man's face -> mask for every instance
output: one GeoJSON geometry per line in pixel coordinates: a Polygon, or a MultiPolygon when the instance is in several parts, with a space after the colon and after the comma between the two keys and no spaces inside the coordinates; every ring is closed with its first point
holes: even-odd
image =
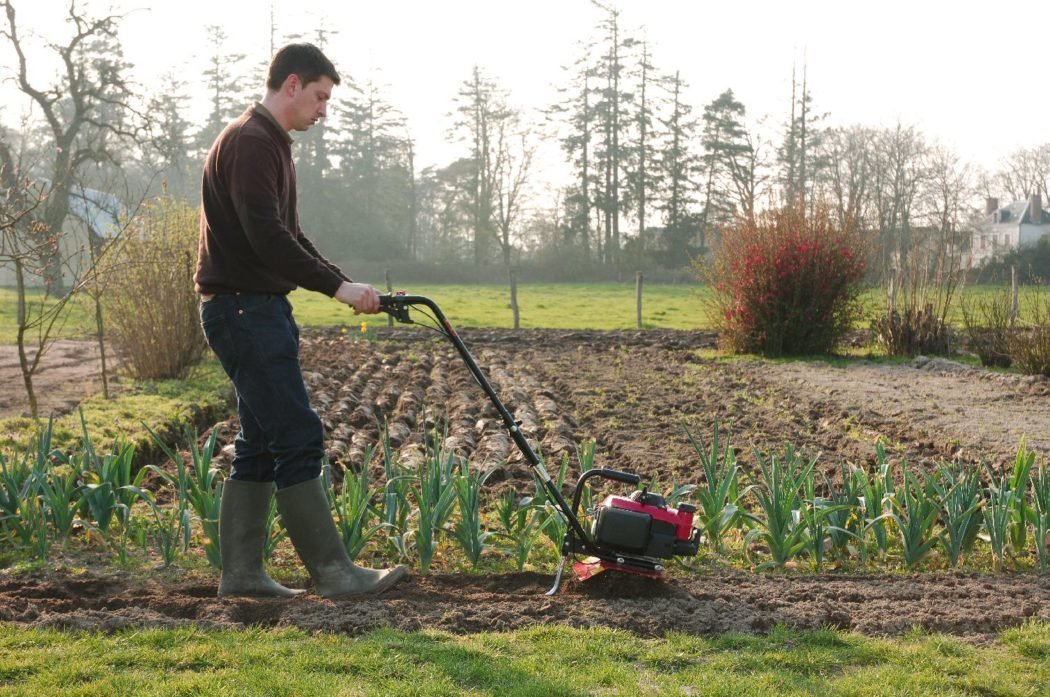
{"type": "Polygon", "coordinates": [[[305,85],[297,81],[293,92],[292,111],[292,130],[305,131],[320,119],[326,116],[327,110],[327,104],[331,96],[334,85],[333,81],[327,76],[321,76],[320,78],[305,85]]]}

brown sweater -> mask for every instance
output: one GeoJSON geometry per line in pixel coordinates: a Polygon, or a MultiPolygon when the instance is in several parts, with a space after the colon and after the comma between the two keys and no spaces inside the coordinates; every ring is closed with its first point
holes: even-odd
{"type": "Polygon", "coordinates": [[[302,232],[298,221],[295,171],[291,153],[291,138],[261,104],[256,104],[224,129],[208,153],[204,167],[198,262],[194,278],[196,291],[203,294],[242,292],[286,294],[298,286],[333,296],[342,282],[350,280],[339,268],[324,258],[302,232]]]}

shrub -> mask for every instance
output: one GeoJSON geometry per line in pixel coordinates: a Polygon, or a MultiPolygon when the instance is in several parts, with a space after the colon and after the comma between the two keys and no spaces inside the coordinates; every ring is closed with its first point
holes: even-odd
{"type": "Polygon", "coordinates": [[[961,305],[964,328],[969,340],[971,350],[977,354],[983,366],[1009,367],[1012,363],[1009,353],[1011,329],[1013,323],[1012,310],[1012,299],[1009,291],[1000,291],[991,296],[972,299],[963,298],[961,305]]]}
{"type": "Polygon", "coordinates": [[[950,246],[940,241],[912,235],[910,246],[896,252],[895,266],[889,278],[886,310],[872,321],[874,339],[892,356],[914,356],[920,354],[951,355],[953,334],[947,318],[954,296],[965,278],[960,266],[961,256],[950,246]]]}
{"type": "Polygon", "coordinates": [[[206,345],[199,323],[198,299],[193,283],[199,225],[198,211],[183,202],[163,197],[143,207],[142,212],[131,222],[128,237],[106,257],[104,305],[112,330],[112,340],[127,369],[135,378],[146,379],[183,378],[202,358],[206,345]]]}
{"type": "Polygon", "coordinates": [[[829,353],[861,314],[857,300],[865,266],[865,258],[859,236],[853,228],[837,226],[825,208],[810,216],[791,208],[766,213],[754,221],[741,221],[723,233],[711,264],[700,269],[713,288],[714,315],[726,347],[738,353],[751,352],[769,356],[829,353]]]}
{"type": "Polygon", "coordinates": [[[1040,283],[1025,294],[1018,320],[1017,329],[1009,335],[1008,352],[1015,366],[1026,374],[1050,376],[1050,293],[1040,283]]]}

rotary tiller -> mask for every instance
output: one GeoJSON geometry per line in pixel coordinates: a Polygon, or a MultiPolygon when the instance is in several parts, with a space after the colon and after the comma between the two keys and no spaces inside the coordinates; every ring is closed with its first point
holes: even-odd
{"type": "Polygon", "coordinates": [[[480,386],[498,411],[508,432],[566,521],[566,532],[561,545],[562,557],[549,596],[558,591],[566,561],[573,560],[573,570],[580,580],[585,580],[606,569],[653,577],[660,577],[664,570],[663,561],[678,556],[696,556],[701,532],[693,527],[694,506],[682,503],[676,508],[669,508],[662,497],[642,489],[627,497],[609,495],[593,510],[590,530],[586,529],[578,516],[582,491],[587,480],[598,477],[638,486],[641,479],[637,474],[602,468],[587,470],[577,479],[571,507],[521,432],[518,423],[499,398],[468,349],[436,303],[429,298],[400,293],[380,296],[380,308],[399,322],[434,328],[449,339],[480,386]],[[408,308],[413,306],[428,317],[434,326],[416,323],[410,316],[408,308]],[[588,558],[576,561],[584,553],[588,558]]]}

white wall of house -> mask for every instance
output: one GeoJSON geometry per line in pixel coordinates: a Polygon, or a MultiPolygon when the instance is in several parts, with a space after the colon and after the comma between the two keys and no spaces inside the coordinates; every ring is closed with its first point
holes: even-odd
{"type": "Polygon", "coordinates": [[[993,210],[988,210],[988,217],[974,231],[971,241],[970,262],[972,267],[979,267],[995,257],[999,257],[1020,246],[1034,245],[1039,239],[1050,236],[1050,223],[1035,224],[1031,222],[1024,222],[1032,201],[1017,201],[1005,207],[992,206],[993,210]]]}

